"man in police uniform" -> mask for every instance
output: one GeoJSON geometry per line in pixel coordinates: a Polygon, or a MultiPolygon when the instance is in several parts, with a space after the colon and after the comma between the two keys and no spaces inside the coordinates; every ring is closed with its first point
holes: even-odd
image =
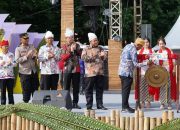
{"type": "Polygon", "coordinates": [[[38,89],[39,83],[37,71],[37,63],[36,65],[37,57],[37,52],[33,45],[28,44],[29,42],[29,38],[27,33],[23,33],[21,34],[20,35],[20,44],[15,50],[15,61],[18,63],[19,67],[19,74],[22,88],[23,94],[23,101],[26,103],[28,103],[30,99],[31,95],[33,95],[34,91],[38,89]]]}

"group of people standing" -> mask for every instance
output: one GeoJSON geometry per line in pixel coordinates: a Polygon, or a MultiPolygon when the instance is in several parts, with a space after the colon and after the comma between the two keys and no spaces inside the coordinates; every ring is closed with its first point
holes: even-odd
{"type": "Polygon", "coordinates": [[[18,66],[18,72],[20,79],[22,89],[23,99],[24,103],[28,103],[31,98],[36,90],[38,90],[39,84],[41,90],[57,90],[58,83],[62,84],[63,89],[70,91],[71,85],[73,89],[73,108],[82,109],[78,104],[79,98],[80,75],[80,71],[82,71],[80,67],[80,61],[83,61],[84,69],[84,74],[81,74],[86,87],[85,88],[85,95],[87,102],[87,109],[92,109],[93,105],[93,92],[94,86],[96,89],[96,97],[97,109],[101,109],[105,110],[108,109],[103,106],[103,73],[103,61],[107,59],[107,54],[99,45],[98,47],[99,42],[97,36],[93,33],[88,33],[88,36],[90,45],[82,50],[79,44],[74,41],[74,32],[70,29],[66,28],[65,35],[66,42],[61,44],[60,48],[53,45],[54,36],[51,31],[47,31],[44,38],[46,42],[45,45],[41,46],[38,52],[31,43],[29,45],[29,37],[27,33],[20,34],[20,42],[19,46],[15,50],[15,55],[8,50],[9,46],[9,42],[6,40],[0,41],[0,46],[2,50],[2,53],[0,53],[0,75],[1,97],[1,104],[4,105],[6,104],[6,88],[8,93],[9,104],[14,104],[13,90],[15,77],[14,74],[14,67],[18,66]],[[38,70],[40,70],[40,82],[38,76],[38,70]],[[39,64],[39,69],[37,68],[39,64]]]}
{"type": "Polygon", "coordinates": [[[148,109],[151,105],[151,101],[160,101],[160,109],[165,109],[167,105],[168,110],[169,109],[173,109],[171,105],[172,101],[176,101],[176,96],[177,92],[176,90],[175,69],[175,58],[173,57],[173,53],[170,49],[166,47],[166,42],[164,38],[160,37],[157,42],[158,47],[159,45],[159,49],[156,53],[151,47],[150,40],[147,38],[144,39],[138,38],[135,41],[135,43],[132,43],[125,46],[122,52],[121,59],[119,67],[119,76],[121,80],[122,88],[122,111],[126,111],[132,113],[134,112],[134,109],[129,106],[129,101],[128,103],[132,82],[133,84],[133,72],[136,67],[139,68],[140,72],[139,81],[140,81],[138,85],[139,89],[138,93],[135,89],[135,98],[136,100],[140,99],[141,106],[142,108],[147,107],[148,109]],[[145,74],[148,68],[154,65],[159,65],[163,67],[168,71],[169,75],[168,81],[169,82],[165,81],[163,82],[168,82],[159,88],[160,87],[152,86],[148,85],[148,84],[145,79],[145,74]],[[154,60],[150,58],[154,53],[162,55],[166,57],[166,59],[158,59],[154,60]],[[138,58],[142,55],[146,55],[144,57],[138,58]]]}
{"type": "MultiPolygon", "coordinates": [[[[8,50],[9,46],[9,42],[5,40],[0,42],[0,46],[2,51],[0,54],[0,76],[1,98],[1,104],[6,105],[6,88],[8,93],[9,104],[14,104],[13,91],[15,75],[14,74],[14,67],[18,66],[18,70],[22,89],[23,100],[27,104],[33,94],[38,89],[39,85],[41,90],[57,90],[58,83],[60,83],[64,90],[70,91],[72,85],[73,95],[73,108],[82,109],[78,104],[79,100],[80,80],[84,83],[85,95],[87,103],[86,105],[87,109],[92,109],[93,105],[93,90],[96,89],[96,103],[97,109],[108,110],[103,104],[104,68],[103,70],[104,61],[107,60],[107,53],[98,45],[99,43],[97,36],[93,33],[88,33],[89,45],[82,50],[79,45],[74,39],[74,32],[70,29],[66,28],[65,35],[66,42],[61,44],[60,48],[53,45],[54,35],[50,30],[45,33],[45,45],[40,47],[39,51],[31,44],[29,44],[29,37],[27,33],[20,34],[20,44],[15,50],[15,55],[8,50]],[[38,70],[40,70],[40,83],[38,76],[38,70]]],[[[173,53],[166,45],[165,39],[161,37],[158,39],[157,43],[160,49],[156,52],[151,48],[149,39],[147,38],[143,39],[137,38],[134,43],[127,44],[122,51],[118,74],[121,80],[122,88],[122,111],[133,113],[134,109],[129,106],[129,96],[133,79],[133,72],[136,67],[140,68],[140,81],[139,88],[140,92],[138,96],[140,97],[141,106],[149,108],[153,100],[159,100],[161,104],[160,108],[164,109],[167,105],[168,109],[172,109],[171,104],[172,101],[176,101],[175,66],[175,61],[172,57],[173,53]],[[165,68],[169,73],[169,79],[167,83],[164,87],[157,88],[152,86],[149,86],[145,80],[145,74],[148,68],[153,65],[159,65],[165,68]],[[162,54],[167,56],[167,60],[162,60],[154,61],[148,57],[148,56],[155,53],[162,54]],[[143,54],[147,55],[147,57],[141,58],[140,61],[137,56],[143,54]]],[[[137,101],[137,95],[135,92],[135,98],[137,101]]]]}

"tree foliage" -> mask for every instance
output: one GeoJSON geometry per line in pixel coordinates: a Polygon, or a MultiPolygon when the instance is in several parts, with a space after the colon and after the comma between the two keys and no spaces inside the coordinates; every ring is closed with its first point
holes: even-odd
{"type": "Polygon", "coordinates": [[[172,27],[176,21],[180,14],[180,1],[178,0],[166,1],[168,0],[158,0],[152,1],[144,0],[142,4],[143,4],[143,23],[153,24],[152,25],[152,30],[153,44],[155,45],[158,38],[161,36],[165,37],[166,35],[172,27]]]}
{"type": "Polygon", "coordinates": [[[50,0],[0,0],[0,13],[6,13],[10,14],[6,21],[11,22],[15,22],[19,24],[32,24],[29,30],[27,31],[32,32],[36,32],[43,33],[48,30],[51,30],[55,35],[56,40],[59,40],[59,17],[59,3],[55,5],[50,4],[50,0]]]}
{"type": "MultiPolygon", "coordinates": [[[[56,39],[59,40],[60,24],[60,2],[56,5],[52,6],[49,0],[0,0],[0,13],[9,13],[10,15],[6,21],[12,21],[23,24],[27,23],[32,25],[28,31],[43,32],[47,30],[52,30],[55,35],[56,39]]],[[[161,36],[165,36],[169,31],[177,19],[180,13],[180,0],[156,0],[152,1],[146,0],[142,0],[143,9],[142,24],[152,24],[152,39],[153,39],[152,43],[156,45],[156,40],[161,36]]],[[[75,8],[75,32],[79,33],[81,37],[81,42],[88,42],[87,33],[91,31],[90,18],[86,8],[82,6],[81,0],[74,0],[75,8]]],[[[133,0],[122,0],[123,18],[123,38],[129,41],[133,41],[134,37],[133,30],[133,0]]],[[[108,18],[103,15],[104,9],[109,9],[109,0],[101,0],[101,5],[98,10],[97,16],[97,31],[95,32],[98,36],[100,40],[101,44],[107,44],[107,39],[109,38],[108,33],[109,35],[109,24],[105,25],[103,21],[109,22],[108,18]]]]}
{"type": "MultiPolygon", "coordinates": [[[[165,36],[169,31],[177,19],[180,13],[180,1],[178,0],[168,1],[170,0],[154,0],[156,1],[143,0],[142,3],[142,15],[143,13],[142,19],[142,23],[145,24],[152,24],[152,38],[153,40],[152,42],[155,46],[157,39],[161,36],[165,36]]],[[[134,19],[133,21],[133,0],[122,0],[122,6],[123,14],[122,12],[123,21],[122,19],[123,31],[123,39],[129,41],[133,41],[134,37],[133,26],[134,19]]],[[[81,8],[83,7],[79,3],[75,10],[75,14],[77,10],[82,9],[80,12],[81,12],[81,14],[76,16],[75,28],[76,26],[77,28],[76,24],[79,22],[78,30],[82,30],[79,32],[83,33],[88,30],[87,26],[83,25],[88,21],[88,15],[86,11],[81,8]]],[[[104,10],[104,8],[109,8],[108,5],[109,0],[101,0],[103,7],[101,5],[101,11],[99,12],[98,23],[99,23],[97,34],[101,35],[98,31],[99,31],[103,30],[106,41],[107,43],[108,36],[106,35],[108,31],[101,29],[103,28],[102,23],[102,18],[104,21],[104,18],[102,14],[102,10],[104,10]]],[[[74,2],[81,1],[79,0],[78,0],[74,2]]]]}

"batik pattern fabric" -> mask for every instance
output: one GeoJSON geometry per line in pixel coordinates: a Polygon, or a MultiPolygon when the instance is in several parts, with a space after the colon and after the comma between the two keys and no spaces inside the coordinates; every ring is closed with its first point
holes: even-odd
{"type": "Polygon", "coordinates": [[[0,79],[14,78],[14,74],[13,67],[15,67],[16,64],[14,60],[14,54],[10,52],[6,53],[8,54],[0,53],[0,79]]]}
{"type": "MultiPolygon", "coordinates": [[[[143,102],[148,102],[146,101],[150,102],[153,101],[153,96],[149,94],[149,87],[150,87],[147,83],[145,79],[145,74],[147,70],[149,67],[147,64],[146,66],[142,66],[140,69],[140,87],[139,85],[140,91],[140,101],[143,102]]],[[[139,52],[138,50],[138,55],[146,55],[146,57],[148,57],[148,55],[153,53],[154,52],[153,50],[149,48],[150,49],[146,49],[142,48],[139,52]]],[[[142,59],[142,62],[148,62],[149,60],[148,58],[144,58],[144,60],[142,57],[141,61],[142,59]]]]}
{"type": "Polygon", "coordinates": [[[107,54],[105,51],[105,56],[103,57],[100,56],[100,54],[103,50],[104,51],[100,46],[94,47],[88,46],[83,50],[82,54],[81,58],[82,58],[83,61],[84,59],[85,71],[85,77],[91,77],[99,75],[104,75],[104,70],[103,65],[104,67],[104,60],[108,59],[107,58],[107,54]]]}
{"type": "Polygon", "coordinates": [[[140,102],[149,102],[153,101],[153,96],[149,94],[149,86],[146,81],[144,76],[143,75],[140,79],[140,102]]]}
{"type": "Polygon", "coordinates": [[[168,78],[168,80],[164,85],[160,87],[160,103],[163,104],[168,104],[166,105],[171,104],[172,100],[171,99],[171,86],[170,88],[171,84],[170,78],[168,78]]]}
{"type": "Polygon", "coordinates": [[[39,49],[38,57],[39,63],[40,61],[40,66],[41,74],[49,75],[54,74],[59,74],[59,70],[57,62],[59,61],[60,57],[60,49],[57,47],[52,45],[50,46],[45,45],[43,46],[39,49]],[[54,57],[49,59],[48,57],[50,52],[54,54],[54,57]]]}
{"type": "Polygon", "coordinates": [[[173,63],[174,65],[173,61],[174,63],[173,59],[170,58],[173,53],[169,48],[165,48],[165,50],[161,50],[161,49],[156,53],[159,53],[163,55],[166,55],[167,59],[162,60],[164,59],[158,60],[160,61],[156,63],[162,66],[162,67],[166,68],[166,69],[169,73],[169,79],[166,83],[165,85],[160,88],[160,100],[161,104],[169,104],[173,101],[172,100],[176,101],[176,82],[175,85],[173,85],[175,81],[173,77],[174,66],[173,63]]]}
{"type": "Polygon", "coordinates": [[[126,45],[123,50],[120,58],[120,62],[118,71],[118,75],[127,77],[131,76],[129,77],[133,77],[133,72],[135,68],[136,67],[140,67],[148,64],[146,62],[140,63],[138,63],[137,54],[137,50],[134,44],[135,43],[131,43],[131,44],[126,45]]]}
{"type": "Polygon", "coordinates": [[[75,73],[79,72],[78,73],[80,72],[80,68],[79,61],[81,54],[81,52],[79,44],[78,44],[75,42],[71,44],[64,43],[61,47],[62,48],[61,55],[61,60],[60,62],[63,69],[63,72],[66,73],[75,73]],[[76,44],[76,48],[72,53],[71,50],[71,46],[72,44],[76,44]]]}

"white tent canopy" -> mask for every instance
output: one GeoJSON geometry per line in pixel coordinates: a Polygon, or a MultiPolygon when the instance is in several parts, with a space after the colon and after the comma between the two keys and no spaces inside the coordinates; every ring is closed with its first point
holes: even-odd
{"type": "MultiPolygon", "coordinates": [[[[166,46],[171,49],[175,50],[180,49],[180,16],[179,16],[176,22],[169,32],[166,36],[165,38],[166,42],[166,46]]],[[[156,46],[152,49],[157,50],[158,48],[158,46],[156,46]]]]}

